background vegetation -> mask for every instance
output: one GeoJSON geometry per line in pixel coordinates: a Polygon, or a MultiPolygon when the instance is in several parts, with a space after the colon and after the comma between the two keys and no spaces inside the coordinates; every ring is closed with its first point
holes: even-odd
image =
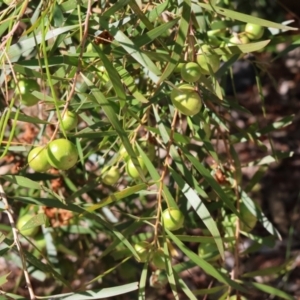
{"type": "MultiPolygon", "coordinates": [[[[294,151],[277,145],[276,137],[298,121],[293,109],[275,112],[274,103],[267,102],[273,90],[286,88],[278,75],[283,69],[277,68],[282,58],[298,47],[299,39],[294,11],[265,1],[136,1],[132,0],[110,1],[29,1],[7,0],[0,3],[1,115],[0,125],[1,185],[1,292],[3,299],[168,299],[241,299],[295,299],[297,292],[292,286],[293,273],[297,268],[297,260],[292,250],[296,230],[292,223],[283,227],[259,195],[262,190],[262,179],[270,166],[292,156],[294,151]],[[41,166],[47,160],[38,162],[39,171],[29,166],[28,154],[36,145],[49,152],[51,142],[61,138],[67,139],[75,145],[78,156],[75,166],[67,170],[53,167],[44,172],[41,166]],[[185,62],[196,62],[201,51],[207,66],[200,78],[190,84],[201,99],[198,113],[187,115],[178,110],[171,95],[183,81],[182,69],[185,62]],[[245,28],[246,22],[264,27],[263,35],[256,39],[241,40],[247,35],[245,28]],[[67,110],[75,113],[79,120],[74,129],[61,126],[67,110]],[[179,210],[182,215],[172,228],[165,215],[169,208],[179,210]],[[279,259],[269,259],[278,243],[285,246],[279,259]],[[116,182],[109,181],[106,176],[111,167],[115,169],[116,182]],[[17,223],[26,216],[24,227],[17,223]]],[[[271,181],[267,189],[278,183],[271,181]]],[[[58,144],[63,152],[66,145],[58,144]]]]}

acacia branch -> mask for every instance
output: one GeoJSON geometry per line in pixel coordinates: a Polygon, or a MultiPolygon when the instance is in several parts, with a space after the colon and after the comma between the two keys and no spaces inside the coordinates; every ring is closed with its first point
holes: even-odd
{"type": "Polygon", "coordinates": [[[16,246],[20,256],[22,264],[23,271],[27,287],[29,292],[30,298],[31,300],[35,300],[37,298],[36,297],[33,290],[26,264],[26,262],[22,247],[19,238],[18,234],[18,230],[15,223],[13,218],[13,214],[14,214],[12,209],[8,203],[7,198],[2,185],[0,183],[0,199],[3,201],[4,205],[4,209],[8,217],[12,230],[13,233],[14,243],[16,246]]]}

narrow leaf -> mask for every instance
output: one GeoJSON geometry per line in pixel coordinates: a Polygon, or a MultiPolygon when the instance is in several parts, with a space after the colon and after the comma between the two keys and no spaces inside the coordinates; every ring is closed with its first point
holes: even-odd
{"type": "Polygon", "coordinates": [[[72,300],[90,300],[95,299],[93,300],[102,299],[106,299],[109,297],[114,297],[120,295],[129,293],[138,289],[138,282],[134,282],[129,284],[107,288],[104,288],[100,290],[88,290],[83,292],[73,293],[61,294],[53,296],[51,296],[51,299],[72,300]]]}
{"type": "Polygon", "coordinates": [[[22,187],[34,189],[42,189],[41,185],[40,184],[25,177],[16,175],[3,175],[0,177],[5,180],[22,187]]]}
{"type": "Polygon", "coordinates": [[[189,0],[183,0],[181,3],[181,8],[179,14],[181,15],[181,19],[179,25],[177,36],[174,49],[171,55],[171,60],[167,65],[163,73],[159,79],[160,84],[162,82],[170,76],[175,68],[183,52],[183,48],[185,43],[188,31],[190,18],[191,14],[191,1],[189,0]]]}
{"type": "Polygon", "coordinates": [[[210,4],[206,4],[199,2],[198,1],[198,5],[208,10],[230,18],[244,22],[247,22],[267,27],[269,27],[288,30],[295,30],[299,29],[295,27],[291,27],[284,25],[276,23],[246,14],[240,13],[236,11],[231,10],[216,6],[210,4]]]}
{"type": "Polygon", "coordinates": [[[213,236],[222,258],[223,260],[224,258],[224,249],[220,233],[215,222],[211,216],[208,210],[203,202],[198,196],[194,190],[186,183],[176,171],[171,168],[170,169],[173,177],[177,183],[180,189],[196,212],[200,218],[204,223],[213,236]]]}
{"type": "Polygon", "coordinates": [[[218,281],[226,284],[242,292],[246,292],[246,289],[244,288],[238,283],[232,280],[225,275],[220,272],[213,266],[212,265],[201,258],[184,245],[176,236],[169,231],[169,230],[165,229],[168,235],[181,250],[185,255],[199,266],[208,274],[212,276],[218,280],[218,281]]]}

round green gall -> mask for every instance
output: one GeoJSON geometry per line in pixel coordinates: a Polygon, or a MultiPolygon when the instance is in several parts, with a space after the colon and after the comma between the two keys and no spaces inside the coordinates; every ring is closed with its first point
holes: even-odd
{"type": "MultiPolygon", "coordinates": [[[[149,160],[153,161],[154,160],[156,156],[156,152],[155,147],[152,143],[147,140],[139,140],[139,144],[140,146],[147,155],[149,159],[149,160]]],[[[137,149],[135,150],[136,154],[139,155],[139,153],[137,149]]]]}
{"type": "Polygon", "coordinates": [[[136,280],[136,276],[138,271],[138,269],[133,266],[130,260],[126,262],[121,264],[118,268],[118,273],[123,280],[127,282],[135,281],[136,280]]]}
{"type": "Polygon", "coordinates": [[[120,158],[124,159],[126,161],[130,160],[128,159],[130,158],[126,149],[122,144],[119,150],[119,154],[120,158]]]}
{"type": "Polygon", "coordinates": [[[19,218],[16,225],[17,228],[21,234],[28,237],[32,237],[36,235],[39,229],[37,226],[26,229],[22,229],[32,218],[34,216],[30,215],[26,215],[19,217],[19,218]]]}
{"type": "Polygon", "coordinates": [[[146,152],[148,156],[148,157],[152,162],[156,157],[156,150],[154,145],[152,144],[148,144],[148,147],[146,152]]]}
{"type": "Polygon", "coordinates": [[[174,73],[181,73],[181,70],[182,68],[185,64],[186,63],[180,62],[176,65],[176,66],[174,70],[174,73]]]}
{"type": "Polygon", "coordinates": [[[246,204],[241,203],[240,206],[240,212],[243,221],[240,222],[240,229],[243,231],[248,232],[252,231],[255,226],[257,222],[257,217],[252,214],[245,205],[246,204]]]}
{"type": "Polygon", "coordinates": [[[87,53],[92,52],[93,52],[93,44],[91,43],[90,42],[87,46],[86,51],[87,53]]]}
{"type": "Polygon", "coordinates": [[[61,130],[63,127],[65,131],[70,131],[76,128],[78,123],[78,118],[77,114],[71,111],[67,110],[63,116],[62,119],[62,123],[60,125],[61,130]]]}
{"type": "MultiPolygon", "coordinates": [[[[240,230],[245,232],[249,232],[252,231],[255,226],[257,222],[257,218],[253,215],[243,203],[241,203],[240,206],[240,212],[241,216],[240,225],[240,230]]],[[[238,218],[235,214],[230,214],[225,217],[225,218],[223,222],[223,225],[226,232],[230,235],[234,233],[236,226],[237,218],[238,218]]]]}
{"type": "Polygon", "coordinates": [[[134,249],[135,249],[139,257],[139,262],[144,262],[148,261],[151,245],[150,243],[146,241],[141,241],[143,242],[139,242],[134,245],[134,249]]]}
{"type": "Polygon", "coordinates": [[[213,74],[214,73],[219,69],[220,65],[220,59],[218,55],[217,54],[201,53],[199,54],[198,54],[196,59],[198,64],[199,64],[202,74],[206,75],[210,75],[212,71],[213,74]]]}
{"type": "Polygon", "coordinates": [[[201,109],[202,105],[202,102],[199,93],[195,91],[194,87],[188,84],[178,84],[172,91],[170,97],[173,104],[181,113],[185,115],[190,116],[197,114],[201,109]]]}
{"type": "Polygon", "coordinates": [[[198,248],[198,256],[207,261],[213,262],[219,260],[221,256],[215,243],[201,243],[198,248]]]}
{"type": "Polygon", "coordinates": [[[29,165],[34,171],[39,172],[46,172],[51,166],[48,161],[47,153],[47,149],[42,146],[37,146],[30,151],[28,155],[28,163],[29,165]]]}
{"type": "Polygon", "coordinates": [[[214,29],[207,31],[207,36],[210,37],[225,37],[226,35],[226,28],[222,28],[218,29],[214,29]]]}
{"type": "Polygon", "coordinates": [[[199,54],[205,54],[203,53],[209,54],[213,54],[213,50],[211,46],[212,45],[205,44],[201,44],[199,47],[198,55],[199,54]]]}
{"type": "Polygon", "coordinates": [[[60,170],[67,170],[71,168],[77,163],[78,157],[78,152],[76,146],[71,142],[66,139],[56,139],[49,143],[47,149],[47,153],[48,161],[52,167],[53,167],[60,170]]]}
{"type": "Polygon", "coordinates": [[[42,252],[43,253],[44,253],[46,249],[46,241],[43,234],[39,234],[39,235],[34,237],[34,243],[35,247],[33,251],[33,255],[36,257],[40,257],[42,252]]]}
{"type": "Polygon", "coordinates": [[[207,138],[208,140],[211,136],[211,131],[210,124],[205,122],[201,122],[200,125],[201,129],[204,131],[207,138]]]}
{"type": "MultiPolygon", "coordinates": [[[[131,159],[129,159],[126,164],[126,171],[128,175],[134,179],[140,178],[140,175],[137,169],[133,163],[131,159]]],[[[143,157],[138,157],[138,161],[144,175],[146,175],[148,171],[145,164],[143,159],[141,158],[143,157]]]]}
{"type": "Polygon", "coordinates": [[[249,39],[253,40],[257,40],[259,39],[263,36],[264,32],[264,27],[261,26],[256,24],[248,23],[247,23],[245,27],[245,34],[249,39]]]}
{"type": "Polygon", "coordinates": [[[107,185],[113,185],[118,181],[120,177],[120,173],[117,167],[112,167],[106,172],[104,174],[102,178],[102,182],[106,184],[107,185]]]}
{"type": "Polygon", "coordinates": [[[160,276],[161,273],[166,271],[158,269],[153,272],[149,279],[149,285],[153,288],[157,289],[161,289],[167,285],[168,281],[165,276],[160,276]]]}
{"type": "Polygon", "coordinates": [[[33,90],[34,91],[39,90],[39,86],[37,82],[35,80],[29,79],[22,79],[17,82],[17,85],[15,89],[15,92],[22,104],[29,107],[34,105],[38,103],[40,99],[32,95],[33,90]]]}
{"type": "Polygon", "coordinates": [[[249,42],[249,40],[247,36],[246,35],[242,35],[236,36],[237,35],[233,36],[229,39],[228,47],[229,46],[240,45],[244,44],[248,44],[249,42]]]}
{"type": "Polygon", "coordinates": [[[36,247],[39,251],[43,252],[43,251],[46,247],[46,241],[44,237],[44,235],[40,234],[42,235],[38,235],[36,238],[35,236],[34,243],[36,247]]]}
{"type": "Polygon", "coordinates": [[[221,41],[217,36],[209,36],[208,39],[210,45],[217,47],[220,45],[221,41]]]}
{"type": "Polygon", "coordinates": [[[165,228],[171,231],[174,231],[179,229],[183,226],[184,220],[184,216],[181,211],[175,208],[169,208],[165,210],[164,210],[162,214],[163,224],[165,228]]]}
{"type": "Polygon", "coordinates": [[[184,81],[191,82],[191,83],[195,82],[199,80],[201,76],[201,69],[199,65],[197,63],[193,62],[189,62],[185,64],[184,64],[181,69],[181,76],[184,81]]]}
{"type": "Polygon", "coordinates": [[[162,248],[158,248],[153,254],[152,259],[152,264],[158,269],[166,269],[166,261],[163,249],[162,248]]]}

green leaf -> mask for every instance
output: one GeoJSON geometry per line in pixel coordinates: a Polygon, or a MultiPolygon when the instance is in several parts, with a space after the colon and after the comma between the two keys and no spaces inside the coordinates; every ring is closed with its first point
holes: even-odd
{"type": "Polygon", "coordinates": [[[95,299],[93,300],[102,299],[106,299],[109,297],[114,297],[120,295],[129,293],[138,289],[138,282],[134,282],[132,283],[108,288],[104,288],[99,290],[87,290],[82,292],[74,293],[59,294],[57,295],[51,296],[51,299],[70,300],[90,300],[95,299]]]}
{"type": "Polygon", "coordinates": [[[109,268],[104,272],[94,278],[87,283],[88,284],[90,285],[91,284],[94,282],[100,281],[103,277],[109,274],[114,271],[121,265],[125,262],[129,260],[130,258],[131,257],[128,257],[124,258],[121,262],[117,263],[116,263],[110,268],[109,268]]]}
{"type": "MultiPolygon", "coordinates": [[[[267,46],[270,42],[270,40],[263,40],[265,41],[254,42],[246,44],[243,44],[231,46],[227,46],[214,49],[214,52],[219,55],[235,54],[240,53],[248,53],[258,51],[262,49],[267,46]]],[[[235,58],[232,59],[235,60],[235,58]]]]}
{"type": "MultiPolygon", "coordinates": [[[[160,186],[160,181],[159,183],[160,177],[161,177],[152,163],[149,159],[147,155],[137,143],[136,142],[136,146],[146,166],[151,177],[156,184],[158,189],[160,186]]],[[[165,200],[171,208],[172,207],[177,208],[177,205],[171,193],[165,184],[163,184],[162,191],[163,191],[163,195],[165,200]]]]}
{"type": "Polygon", "coordinates": [[[34,216],[27,222],[26,223],[21,229],[24,230],[31,229],[31,228],[43,225],[45,225],[47,221],[47,218],[45,214],[44,213],[40,213],[34,216]]]}
{"type": "Polygon", "coordinates": [[[177,282],[179,286],[186,295],[189,298],[187,299],[193,300],[197,300],[197,299],[194,294],[190,289],[186,283],[175,273],[174,272],[174,276],[176,280],[176,284],[177,282]]]}
{"type": "Polygon", "coordinates": [[[280,266],[272,267],[267,268],[258,270],[252,272],[248,272],[243,274],[242,277],[249,278],[255,277],[258,276],[265,276],[270,275],[278,277],[279,276],[283,273],[287,271],[287,266],[291,263],[287,261],[287,262],[280,266]]]}
{"type": "Polygon", "coordinates": [[[171,3],[171,1],[165,1],[155,6],[149,11],[147,12],[148,18],[150,22],[154,22],[155,20],[156,19],[161,16],[162,13],[166,10],[167,10],[171,3]]]}
{"type": "Polygon", "coordinates": [[[277,236],[281,241],[281,236],[277,229],[274,226],[268,219],[265,215],[261,210],[247,194],[239,188],[240,196],[241,194],[241,199],[242,201],[251,213],[255,216],[256,216],[259,221],[270,234],[277,236]]]}
{"type": "Polygon", "coordinates": [[[177,18],[167,23],[165,23],[155,28],[144,34],[136,40],[135,39],[135,44],[140,47],[150,43],[163,34],[177,23],[179,19],[177,18]]]}
{"type": "Polygon", "coordinates": [[[3,300],[8,300],[8,299],[7,297],[8,297],[12,298],[10,299],[9,300],[13,299],[20,300],[28,300],[28,298],[24,298],[21,296],[10,293],[6,293],[6,296],[3,296],[5,297],[0,299],[3,300]]]}
{"type": "Polygon", "coordinates": [[[110,30],[114,37],[129,55],[137,61],[142,66],[147,70],[149,76],[153,82],[158,83],[159,77],[157,76],[161,74],[161,72],[160,71],[152,61],[140,50],[138,46],[136,46],[134,42],[129,39],[124,33],[116,28],[111,28],[110,30]]]}
{"type": "Polygon", "coordinates": [[[135,0],[130,0],[129,3],[129,5],[132,10],[137,16],[140,21],[145,25],[148,30],[149,30],[153,29],[153,25],[150,21],[142,11],[138,5],[135,0]]]}
{"type": "Polygon", "coordinates": [[[159,83],[163,82],[166,79],[171,75],[181,57],[186,39],[188,31],[191,13],[191,1],[189,0],[183,0],[180,6],[181,7],[179,13],[181,17],[181,19],[179,25],[177,36],[175,43],[174,49],[171,55],[171,60],[167,65],[163,73],[159,79],[159,83]]]}
{"type": "Polygon", "coordinates": [[[115,1],[117,2],[104,12],[102,16],[106,18],[113,16],[114,14],[130,2],[130,0],[118,0],[120,1],[115,1]]]}
{"type": "Polygon", "coordinates": [[[0,279],[0,285],[2,286],[7,282],[8,282],[7,276],[8,277],[11,273],[10,271],[9,273],[1,276],[0,279]]]}
{"type": "Polygon", "coordinates": [[[26,260],[38,269],[46,273],[50,273],[61,282],[66,286],[70,288],[70,287],[69,283],[55,270],[48,262],[47,264],[38,259],[31,253],[27,251],[24,251],[26,260]]]}
{"type": "Polygon", "coordinates": [[[98,139],[102,140],[105,137],[115,136],[119,134],[115,131],[109,130],[111,131],[96,131],[85,129],[77,133],[68,133],[68,136],[72,137],[81,138],[85,138],[95,140],[93,139],[98,139]]]}
{"type": "Polygon", "coordinates": [[[221,285],[223,286],[218,286],[205,289],[193,290],[193,293],[198,296],[201,295],[205,296],[206,295],[210,295],[216,293],[220,293],[221,291],[225,291],[227,288],[227,286],[221,285]]]}
{"type": "Polygon", "coordinates": [[[274,63],[274,61],[278,59],[283,56],[285,56],[288,52],[292,51],[297,48],[299,48],[300,44],[300,39],[297,40],[293,42],[293,43],[289,45],[283,50],[279,52],[275,58],[273,58],[271,62],[274,63]]]}
{"type": "Polygon", "coordinates": [[[43,120],[40,119],[36,117],[32,117],[21,113],[20,112],[17,116],[15,112],[11,112],[10,115],[10,119],[15,119],[13,118],[17,117],[17,120],[24,122],[30,123],[33,124],[51,124],[50,122],[43,120]]]}
{"type": "Polygon", "coordinates": [[[276,23],[256,17],[238,12],[209,4],[205,4],[198,1],[198,5],[208,10],[209,11],[220,14],[220,15],[225,16],[229,18],[241,21],[246,23],[246,22],[255,24],[267,27],[269,27],[287,30],[295,30],[299,29],[295,27],[291,27],[276,23]]]}
{"type": "Polygon", "coordinates": [[[181,191],[189,202],[212,235],[213,236],[220,253],[220,254],[223,260],[224,258],[224,249],[220,233],[215,222],[211,216],[210,213],[203,202],[198,196],[194,190],[184,181],[176,171],[171,168],[169,168],[173,177],[177,183],[181,191]]]}
{"type": "MultiPolygon", "coordinates": [[[[24,39],[11,46],[7,51],[6,56],[5,54],[4,56],[2,51],[0,51],[0,57],[6,57],[12,62],[14,62],[18,60],[21,54],[36,47],[38,44],[42,43],[43,39],[43,34],[40,34],[34,37],[24,39]]],[[[45,41],[56,37],[65,32],[67,32],[78,27],[80,25],[73,25],[71,26],[67,26],[50,30],[47,33],[45,37],[45,41]]]]}
{"type": "Polygon", "coordinates": [[[120,79],[120,77],[118,73],[109,60],[105,54],[101,51],[99,47],[95,47],[95,45],[93,45],[93,50],[97,52],[106,70],[111,81],[115,91],[120,101],[121,100],[126,100],[126,94],[120,79]]]}
{"type": "Polygon", "coordinates": [[[171,289],[175,300],[179,300],[179,296],[178,294],[177,287],[174,275],[174,272],[172,267],[171,258],[169,251],[165,233],[164,235],[163,233],[163,248],[165,260],[166,269],[166,273],[170,287],[171,289]]]}
{"type": "Polygon", "coordinates": [[[41,206],[46,206],[51,207],[60,208],[74,212],[84,215],[86,214],[86,217],[94,220],[100,224],[110,232],[113,234],[128,248],[135,257],[139,257],[138,256],[135,250],[129,242],[124,236],[122,233],[117,230],[110,224],[101,218],[96,214],[91,213],[80,207],[80,206],[69,203],[66,204],[61,201],[59,201],[55,199],[44,198],[22,197],[14,197],[14,200],[20,201],[26,203],[35,204],[41,206]]]}
{"type": "Polygon", "coordinates": [[[295,116],[293,113],[292,115],[286,116],[276,121],[269,125],[268,125],[259,131],[260,134],[264,135],[269,133],[277,129],[280,129],[290,125],[293,121],[295,117],[295,116]]]}
{"type": "MultiPolygon", "coordinates": [[[[129,225],[128,224],[130,223],[125,224],[123,233],[124,237],[132,237],[137,229],[140,228],[143,223],[144,222],[138,221],[134,221],[134,222],[129,225]]],[[[115,239],[101,254],[99,257],[99,259],[103,259],[106,255],[110,254],[114,251],[115,251],[117,246],[120,244],[120,240],[115,239]]],[[[126,255],[128,255],[130,254],[128,249],[129,248],[125,249],[126,255]]],[[[117,256],[115,253],[113,256],[115,255],[117,258],[117,256]]],[[[122,230],[121,227],[120,230],[122,230]]]]}
{"type": "Polygon", "coordinates": [[[176,235],[179,240],[184,242],[201,243],[212,243],[214,242],[214,238],[209,236],[199,236],[181,235],[176,235]]]}
{"type": "Polygon", "coordinates": [[[258,184],[265,175],[267,170],[267,167],[265,166],[261,166],[255,173],[250,180],[244,190],[246,194],[247,193],[251,192],[253,188],[254,188],[256,184],[258,184]]]}
{"type": "Polygon", "coordinates": [[[220,197],[225,204],[230,208],[232,212],[239,216],[239,214],[231,200],[229,199],[225,193],[220,187],[219,185],[211,175],[207,169],[193,156],[186,149],[182,148],[183,151],[185,155],[190,161],[207,182],[220,197]]]}
{"type": "Polygon", "coordinates": [[[134,79],[124,67],[116,62],[116,69],[119,74],[121,78],[121,79],[126,86],[130,92],[134,96],[136,100],[140,101],[142,103],[148,103],[148,101],[142,94],[138,89],[138,88],[134,80],[134,79]]]}
{"type": "Polygon", "coordinates": [[[22,187],[33,189],[42,189],[42,187],[40,184],[25,177],[16,175],[2,175],[1,178],[12,183],[22,187]]]}
{"type": "Polygon", "coordinates": [[[145,263],[143,267],[139,283],[138,298],[138,300],[146,300],[146,284],[148,269],[148,263],[145,263]]]}
{"type": "Polygon", "coordinates": [[[269,295],[273,295],[280,298],[281,299],[292,300],[296,299],[293,296],[289,295],[283,291],[278,289],[264,284],[253,282],[249,284],[253,285],[252,286],[268,294],[269,295]]]}
{"type": "Polygon", "coordinates": [[[57,5],[54,6],[53,14],[53,18],[55,27],[61,27],[63,25],[64,21],[64,16],[62,10],[61,11],[60,5],[55,4],[57,5]]]}
{"type": "Polygon", "coordinates": [[[82,76],[87,85],[91,88],[91,92],[95,99],[101,106],[104,112],[121,139],[122,143],[127,151],[127,152],[131,158],[140,175],[142,180],[145,181],[145,177],[141,168],[138,161],[137,157],[125,132],[113,109],[111,104],[99,90],[99,89],[95,87],[89,79],[83,75],[82,76]]]}
{"type": "Polygon", "coordinates": [[[232,280],[220,272],[213,266],[212,265],[201,258],[193,252],[185,245],[174,235],[168,230],[166,228],[165,230],[167,234],[181,250],[188,258],[194,262],[208,274],[212,276],[218,280],[218,281],[223,283],[229,286],[242,292],[246,292],[246,289],[243,287],[238,283],[232,280]]]}
{"type": "Polygon", "coordinates": [[[281,119],[270,124],[259,130],[248,129],[247,132],[241,132],[231,136],[231,139],[232,143],[243,142],[250,140],[258,142],[257,138],[272,132],[278,129],[284,128],[292,123],[294,119],[294,115],[288,115],[290,116],[286,116],[281,119]]]}
{"type": "Polygon", "coordinates": [[[129,187],[119,192],[112,194],[106,198],[104,199],[99,203],[93,205],[87,208],[86,209],[87,212],[91,212],[106,206],[112,203],[114,203],[115,205],[116,202],[121,200],[132,195],[141,191],[147,188],[147,186],[145,183],[141,183],[132,187],[129,187]]]}
{"type": "Polygon", "coordinates": [[[287,152],[275,151],[273,154],[275,155],[268,155],[260,159],[258,159],[248,163],[246,166],[248,167],[257,166],[268,165],[272,163],[277,162],[282,159],[290,157],[293,157],[294,153],[293,151],[287,152]]]}

